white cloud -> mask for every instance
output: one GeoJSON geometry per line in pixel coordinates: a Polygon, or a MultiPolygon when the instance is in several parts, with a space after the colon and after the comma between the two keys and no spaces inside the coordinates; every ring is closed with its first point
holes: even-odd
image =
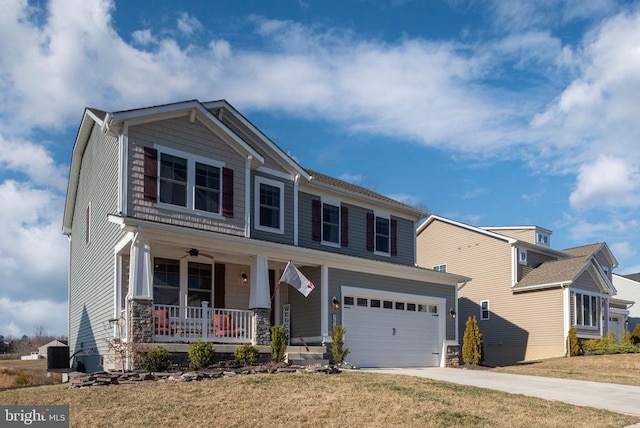
{"type": "Polygon", "coordinates": [[[55,302],[48,300],[32,299],[34,300],[14,300],[4,297],[0,297],[0,331],[5,337],[9,336],[20,337],[24,334],[31,335],[35,333],[38,328],[42,326],[47,334],[58,336],[68,334],[67,322],[68,316],[68,307],[66,302],[55,302]]]}
{"type": "Polygon", "coordinates": [[[44,146],[21,140],[6,140],[0,134],[0,168],[25,174],[28,179],[38,185],[50,187],[62,191],[66,189],[67,179],[66,175],[67,171],[66,167],[56,164],[51,155],[44,146]]]}
{"type": "Polygon", "coordinates": [[[189,36],[202,29],[203,27],[201,23],[197,18],[192,16],[187,13],[181,13],[177,21],[177,28],[184,34],[189,36]]]}
{"type": "Polygon", "coordinates": [[[140,45],[149,45],[157,43],[157,39],[155,37],[152,33],[150,29],[146,29],[144,30],[139,30],[135,31],[131,34],[132,40],[136,43],[140,45]]]}
{"type": "Polygon", "coordinates": [[[578,175],[576,189],[570,194],[570,203],[573,208],[581,210],[596,207],[634,207],[640,205],[640,171],[624,159],[604,155],[600,155],[593,163],[581,166],[578,175]]]}
{"type": "Polygon", "coordinates": [[[609,247],[616,258],[621,265],[624,260],[629,259],[637,254],[637,252],[629,241],[620,241],[613,243],[608,243],[609,247]]]}
{"type": "Polygon", "coordinates": [[[572,238],[576,242],[583,243],[587,241],[596,239],[600,241],[613,241],[617,239],[622,239],[628,236],[630,232],[636,230],[640,225],[638,221],[634,219],[628,220],[617,218],[608,219],[598,222],[594,222],[579,218],[573,218],[570,216],[565,216],[565,227],[567,227],[572,238]],[[606,236],[606,240],[601,238],[606,236]]]}

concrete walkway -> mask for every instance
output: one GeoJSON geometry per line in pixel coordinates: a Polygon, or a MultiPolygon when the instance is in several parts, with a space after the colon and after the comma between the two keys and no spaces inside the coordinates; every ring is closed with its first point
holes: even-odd
{"type": "Polygon", "coordinates": [[[500,373],[483,370],[452,368],[412,368],[362,369],[369,372],[422,377],[436,380],[497,390],[509,393],[518,394],[577,405],[603,409],[636,416],[640,416],[640,387],[605,383],[530,376],[500,373]]]}

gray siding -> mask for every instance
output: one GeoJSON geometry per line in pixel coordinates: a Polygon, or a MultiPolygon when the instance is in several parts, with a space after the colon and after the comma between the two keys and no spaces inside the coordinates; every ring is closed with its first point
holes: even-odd
{"type": "Polygon", "coordinates": [[[118,142],[116,138],[107,136],[95,125],[84,155],[80,174],[79,185],[73,217],[70,247],[69,310],[69,337],[71,354],[81,350],[75,361],[82,361],[89,371],[101,369],[102,365],[98,353],[105,355],[108,351],[107,340],[112,334],[107,320],[113,318],[114,308],[114,245],[123,235],[120,226],[107,222],[107,215],[117,213],[118,142]],[[91,202],[91,242],[87,245],[85,241],[86,226],[85,217],[86,207],[91,202]]]}
{"type": "MultiPolygon", "coordinates": [[[[376,275],[360,272],[356,272],[329,268],[329,296],[337,296],[341,301],[342,299],[340,292],[342,286],[360,287],[361,288],[434,297],[442,298],[446,298],[446,305],[443,309],[446,314],[449,308],[455,308],[455,288],[452,286],[418,281],[385,276],[376,275]]],[[[446,319],[446,340],[455,340],[455,320],[447,316],[446,319]]],[[[340,314],[338,312],[338,325],[342,322],[340,314]]]]}
{"type": "Polygon", "coordinates": [[[251,180],[251,212],[251,237],[257,239],[288,244],[294,244],[294,190],[292,182],[275,177],[262,173],[252,173],[251,180]],[[255,196],[256,176],[268,178],[284,184],[284,195],[281,196],[284,198],[284,234],[258,230],[255,227],[257,219],[255,215],[255,206],[257,202],[255,196]]]}
{"type": "Polygon", "coordinates": [[[319,196],[299,191],[299,227],[298,242],[299,246],[348,255],[408,265],[414,265],[414,250],[415,230],[413,221],[391,216],[397,221],[397,233],[398,255],[388,257],[376,255],[366,249],[366,214],[374,211],[368,209],[342,202],[341,205],[348,208],[348,228],[349,243],[348,247],[336,247],[325,245],[312,239],[312,199],[320,199],[319,196]]]}
{"type": "Polygon", "coordinates": [[[294,339],[298,337],[320,336],[321,332],[321,292],[319,284],[321,283],[321,272],[319,267],[315,268],[307,268],[303,267],[299,269],[311,282],[317,285],[316,287],[306,298],[295,289],[288,287],[289,302],[291,310],[291,338],[294,339]]]}
{"type": "Polygon", "coordinates": [[[129,129],[128,174],[128,215],[144,219],[211,231],[239,235],[244,235],[245,207],[245,166],[244,159],[222,139],[196,120],[193,124],[185,117],[132,126],[129,129]],[[161,207],[143,199],[144,181],[143,171],[144,159],[144,147],[151,147],[156,144],[221,162],[234,171],[234,218],[217,219],[195,212],[161,207]]]}

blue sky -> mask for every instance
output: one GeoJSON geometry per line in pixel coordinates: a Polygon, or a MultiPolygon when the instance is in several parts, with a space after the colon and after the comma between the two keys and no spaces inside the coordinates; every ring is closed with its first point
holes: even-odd
{"type": "Polygon", "coordinates": [[[0,335],[32,334],[39,325],[52,334],[66,334],[68,245],[60,230],[71,149],[85,106],[114,111],[190,99],[226,99],[304,167],[362,185],[443,216],[478,226],[536,225],[552,230],[551,245],[558,249],[606,240],[620,263],[617,273],[640,272],[638,208],[640,197],[640,3],[609,0],[524,1],[480,0],[235,1],[141,2],[98,0],[39,2],[3,0],[0,28],[0,223],[0,335]]]}

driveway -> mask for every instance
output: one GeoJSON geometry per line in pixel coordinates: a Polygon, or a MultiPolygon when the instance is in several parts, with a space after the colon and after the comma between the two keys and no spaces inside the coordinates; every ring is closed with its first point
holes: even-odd
{"type": "Polygon", "coordinates": [[[637,401],[640,396],[640,387],[605,383],[521,375],[498,373],[482,370],[455,368],[450,368],[428,367],[430,368],[399,368],[377,369],[362,369],[369,372],[422,377],[436,380],[497,390],[509,393],[518,394],[563,402],[576,405],[592,407],[636,416],[640,416],[640,406],[637,401]]]}

